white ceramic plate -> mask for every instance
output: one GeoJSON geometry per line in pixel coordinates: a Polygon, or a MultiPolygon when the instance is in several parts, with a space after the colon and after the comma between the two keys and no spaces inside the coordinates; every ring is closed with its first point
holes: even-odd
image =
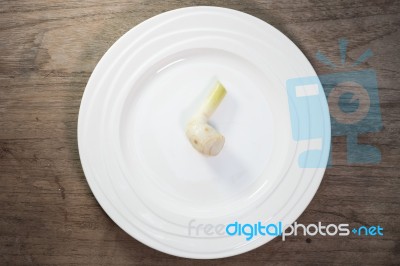
{"type": "Polygon", "coordinates": [[[97,200],[110,217],[126,232],[146,245],[169,254],[191,258],[217,258],[235,255],[251,250],[271,240],[274,236],[256,236],[248,241],[242,236],[208,235],[199,225],[261,222],[291,224],[306,208],[320,184],[328,157],[329,145],[320,141],[330,139],[330,126],[328,109],[324,94],[317,79],[310,85],[301,78],[316,75],[311,65],[301,52],[288,38],[268,24],[247,14],[228,9],[212,7],[192,7],[170,11],[151,18],[135,27],[124,35],[110,48],[97,65],[86,87],[80,109],[78,127],[79,152],[86,177],[97,200]],[[210,121],[227,139],[220,155],[212,158],[203,156],[193,149],[183,133],[186,121],[208,92],[217,78],[225,85],[228,94],[210,121]],[[318,167],[302,167],[300,160],[302,152],[317,148],[311,160],[318,161],[318,167]],[[318,128],[316,136],[313,130],[304,132],[303,126],[318,128]],[[305,96],[313,96],[317,103],[312,105],[305,96]],[[189,224],[199,229],[189,229],[189,224]]]}

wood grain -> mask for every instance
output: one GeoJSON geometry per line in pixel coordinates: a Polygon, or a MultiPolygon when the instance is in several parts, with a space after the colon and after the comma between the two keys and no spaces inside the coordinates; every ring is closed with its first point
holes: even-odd
{"type": "Polygon", "coordinates": [[[284,265],[315,264],[400,265],[400,232],[399,228],[400,210],[400,140],[399,136],[400,122],[400,1],[327,1],[255,1],[159,1],[1,1],[0,5],[0,265],[18,265],[22,264],[45,265],[77,264],[82,265],[109,265],[113,264],[146,265],[185,264],[202,265],[216,264],[225,265],[284,265]],[[208,261],[188,260],[160,253],[140,243],[122,231],[103,211],[90,191],[80,165],[76,136],[77,119],[81,97],[90,74],[103,54],[122,34],[142,21],[164,11],[191,5],[211,5],[228,7],[246,12],[268,22],[283,32],[299,46],[309,59],[319,74],[332,73],[330,69],[315,59],[315,53],[319,50],[336,62],[339,58],[337,40],[342,37],[349,39],[348,60],[352,63],[366,49],[371,48],[375,55],[359,68],[372,68],[377,72],[383,127],[380,132],[360,135],[360,142],[376,145],[382,151],[382,163],[374,165],[348,165],[346,161],[346,141],[344,137],[334,137],[333,142],[333,167],[329,168],[314,199],[298,221],[302,223],[349,223],[354,226],[379,224],[385,228],[384,237],[312,237],[309,241],[305,236],[291,237],[285,242],[277,239],[253,251],[230,258],[208,261]]]}

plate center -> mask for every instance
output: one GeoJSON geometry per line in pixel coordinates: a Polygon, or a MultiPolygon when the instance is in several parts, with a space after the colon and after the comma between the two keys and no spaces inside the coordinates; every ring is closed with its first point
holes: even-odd
{"type": "Polygon", "coordinates": [[[208,209],[213,206],[231,203],[236,199],[250,197],[262,186],[269,182],[268,175],[262,175],[273,151],[276,136],[274,122],[268,101],[262,92],[268,84],[268,78],[244,59],[224,51],[209,49],[193,49],[171,59],[161,61],[140,85],[133,85],[132,92],[125,103],[121,127],[121,144],[128,167],[134,167],[140,164],[146,174],[139,177],[141,184],[145,183],[157,194],[198,209],[208,209]],[[221,153],[214,157],[206,157],[195,150],[185,136],[185,124],[211,90],[218,79],[226,87],[227,95],[209,122],[225,136],[225,144],[221,153]]]}

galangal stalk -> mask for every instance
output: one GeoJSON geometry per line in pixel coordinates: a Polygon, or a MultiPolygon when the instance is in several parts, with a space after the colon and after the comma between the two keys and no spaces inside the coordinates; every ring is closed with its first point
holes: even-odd
{"type": "Polygon", "coordinates": [[[222,149],[224,145],[225,139],[223,135],[221,134],[214,128],[208,124],[208,121],[223,99],[226,94],[226,90],[223,85],[218,81],[214,88],[210,94],[205,100],[198,111],[192,116],[188,123],[186,127],[186,135],[189,140],[194,148],[202,154],[210,156],[214,156],[218,154],[222,149]]]}

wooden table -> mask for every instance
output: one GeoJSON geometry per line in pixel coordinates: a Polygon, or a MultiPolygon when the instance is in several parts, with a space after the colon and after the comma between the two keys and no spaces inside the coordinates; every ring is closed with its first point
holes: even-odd
{"type": "Polygon", "coordinates": [[[115,1],[0,1],[0,255],[0,265],[31,264],[57,264],[102,265],[118,264],[159,265],[180,263],[185,264],[281,265],[318,264],[400,264],[400,233],[399,229],[400,147],[399,133],[400,123],[400,1],[305,1],[205,1],[115,1]],[[349,223],[354,226],[380,224],[384,229],[384,236],[312,237],[298,236],[289,238],[283,243],[279,238],[246,254],[220,260],[200,261],[179,258],[161,253],[142,244],[125,233],[105,214],[90,191],[82,170],[78,154],[76,130],[79,107],[83,91],[90,75],[101,56],[122,34],[144,20],[164,11],[191,5],[212,5],[228,7],[246,12],[268,22],[284,33],[302,49],[319,74],[332,73],[331,69],[314,58],[318,50],[325,54],[334,62],[339,62],[338,38],[348,38],[348,61],[352,62],[369,47],[375,55],[358,68],[373,68],[377,74],[383,126],[382,131],[360,135],[360,142],[375,145],[383,153],[380,164],[350,165],[346,162],[346,137],[334,137],[333,142],[333,166],[327,170],[322,183],[314,199],[297,222],[304,223],[349,223]]]}

